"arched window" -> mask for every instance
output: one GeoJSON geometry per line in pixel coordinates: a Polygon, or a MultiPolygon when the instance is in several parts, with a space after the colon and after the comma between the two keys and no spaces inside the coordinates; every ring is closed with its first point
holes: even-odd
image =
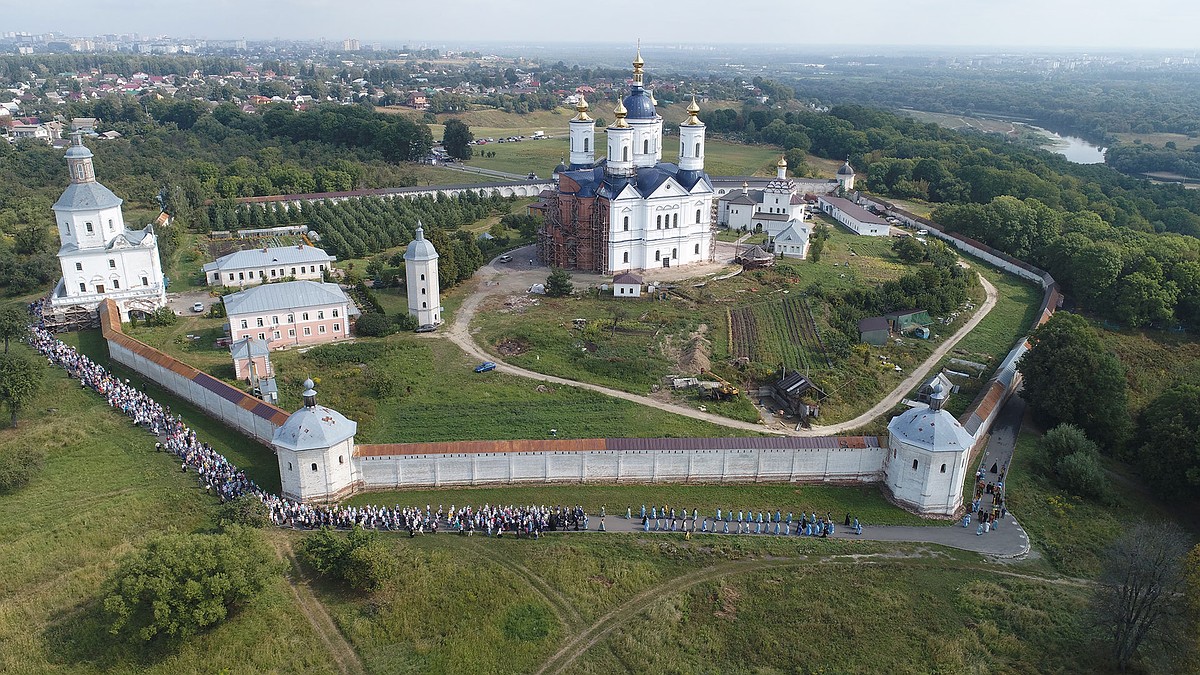
{"type": "Polygon", "coordinates": [[[91,222],[86,222],[85,225],[87,233],[93,233],[93,226],[91,222]]]}
{"type": "Polygon", "coordinates": [[[661,254],[658,250],[655,253],[655,261],[660,261],[661,259],[661,254]]]}
{"type": "Polygon", "coordinates": [[[314,472],[318,471],[318,467],[316,463],[312,463],[311,466],[311,470],[314,472]]]}
{"type": "Polygon", "coordinates": [[[701,223],[701,209],[697,209],[695,213],[695,221],[697,224],[701,223]]]}
{"type": "Polygon", "coordinates": [[[587,152],[589,151],[590,139],[589,139],[585,137],[583,140],[583,152],[587,152]]]}
{"type": "Polygon", "coordinates": [[[422,295],[426,295],[426,288],[424,287],[421,288],[421,293],[422,295]]]}
{"type": "Polygon", "coordinates": [[[918,460],[914,459],[912,465],[912,469],[915,470],[918,468],[918,460]]]}
{"type": "Polygon", "coordinates": [[[940,473],[945,473],[946,471],[946,464],[942,464],[940,469],[940,473]]]}
{"type": "Polygon", "coordinates": [[[656,225],[657,229],[662,229],[662,216],[661,214],[656,217],[656,225]]]}
{"type": "Polygon", "coordinates": [[[694,252],[695,256],[700,254],[700,246],[699,244],[695,244],[695,248],[694,252]]]}
{"type": "Polygon", "coordinates": [[[622,151],[623,149],[623,161],[628,161],[629,159],[629,147],[627,146],[623,146],[622,151]]]}
{"type": "Polygon", "coordinates": [[[423,301],[421,304],[422,308],[423,309],[427,308],[427,302],[423,301]]]}
{"type": "Polygon", "coordinates": [[[677,212],[673,214],[673,225],[674,227],[678,227],[679,223],[679,216],[678,212],[677,212]]]}
{"type": "Polygon", "coordinates": [[[623,256],[623,262],[628,264],[629,260],[629,253],[624,251],[623,256]]]}
{"type": "Polygon", "coordinates": [[[288,462],[288,471],[292,471],[293,470],[293,466],[291,462],[288,462]]]}
{"type": "Polygon", "coordinates": [[[649,152],[649,140],[647,139],[643,141],[643,154],[648,154],[649,152]]]}
{"type": "Polygon", "coordinates": [[[671,257],[673,259],[677,259],[677,249],[672,248],[671,257]]]}
{"type": "Polygon", "coordinates": [[[419,280],[424,281],[425,279],[425,274],[421,273],[423,274],[420,274],[419,280]]]}
{"type": "Polygon", "coordinates": [[[623,221],[623,229],[626,231],[630,230],[629,229],[630,221],[629,216],[624,216],[623,221]]]}
{"type": "Polygon", "coordinates": [[[344,456],[339,455],[338,460],[339,464],[344,464],[344,456]]]}
{"type": "Polygon", "coordinates": [[[699,158],[701,155],[701,143],[697,142],[695,145],[694,154],[695,157],[699,158]]]}

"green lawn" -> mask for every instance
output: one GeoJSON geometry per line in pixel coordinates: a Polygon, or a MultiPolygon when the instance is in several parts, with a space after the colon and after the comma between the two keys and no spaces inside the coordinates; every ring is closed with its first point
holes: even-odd
{"type": "Polygon", "coordinates": [[[194,474],[182,474],[168,455],[153,452],[153,438],[55,368],[47,368],[41,391],[16,430],[0,429],[0,454],[24,444],[45,449],[48,462],[31,484],[12,494],[0,495],[0,671],[11,673],[76,673],[135,672],[154,673],[331,672],[335,666],[318,647],[318,638],[297,607],[282,576],[262,596],[227,623],[186,643],[176,651],[133,650],[113,641],[100,622],[99,608],[105,581],[123,555],[154,534],[169,531],[200,531],[212,529],[216,500],[199,489],[194,474]]]}

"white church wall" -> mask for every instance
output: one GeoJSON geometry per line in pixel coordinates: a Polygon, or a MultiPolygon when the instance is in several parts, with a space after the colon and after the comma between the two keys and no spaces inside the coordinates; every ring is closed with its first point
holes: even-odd
{"type": "Polygon", "coordinates": [[[746,449],[659,450],[563,452],[461,453],[410,455],[406,454],[356,457],[362,488],[371,489],[534,482],[794,482],[864,483],[877,482],[882,478],[883,448],[789,449],[746,449]]]}

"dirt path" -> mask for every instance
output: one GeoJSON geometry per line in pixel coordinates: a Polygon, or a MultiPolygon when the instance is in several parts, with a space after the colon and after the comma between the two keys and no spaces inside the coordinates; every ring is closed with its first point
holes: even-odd
{"type": "Polygon", "coordinates": [[[522,564],[498,554],[491,548],[480,542],[471,542],[471,547],[525,581],[529,583],[533,590],[548,606],[555,615],[566,633],[584,624],[584,620],[572,604],[542,579],[522,564]]]}
{"type": "MultiPolygon", "coordinates": [[[[589,628],[579,633],[569,640],[537,670],[535,675],[562,672],[613,631],[627,623],[656,602],[680,594],[699,584],[740,573],[817,564],[846,565],[877,564],[893,562],[899,559],[913,559],[925,557],[928,552],[916,552],[834,555],[813,560],[806,556],[784,559],[762,559],[721,564],[671,579],[643,591],[603,615],[589,628]]],[[[1002,570],[979,564],[968,564],[961,567],[1001,576],[1048,584],[1084,588],[1091,587],[1092,581],[1068,577],[1045,577],[1002,570]]]]}
{"type": "Polygon", "coordinates": [[[861,427],[898,405],[908,392],[916,388],[936,365],[967,335],[971,332],[996,305],[998,296],[996,288],[984,277],[978,276],[986,292],[986,299],[969,321],[939,346],[926,361],[870,409],[857,417],[840,423],[796,431],[789,429],[769,429],[762,424],[736,420],[692,408],[602,386],[540,373],[509,364],[482,349],[475,341],[470,330],[470,324],[484,299],[494,294],[523,292],[530,284],[540,281],[545,269],[501,273],[494,261],[479,271],[474,280],[476,287],[455,313],[454,321],[441,333],[470,355],[481,361],[495,361],[500,372],[556,384],[576,387],[726,427],[754,432],[798,436],[822,436],[835,435],[861,427]]]}
{"type": "Polygon", "coordinates": [[[316,598],[307,582],[303,580],[295,554],[289,541],[281,539],[273,541],[278,555],[287,561],[289,568],[286,576],[298,607],[310,624],[323,645],[328,655],[342,675],[354,675],[366,672],[364,665],[353,647],[344,637],[321,602],[316,598]]]}

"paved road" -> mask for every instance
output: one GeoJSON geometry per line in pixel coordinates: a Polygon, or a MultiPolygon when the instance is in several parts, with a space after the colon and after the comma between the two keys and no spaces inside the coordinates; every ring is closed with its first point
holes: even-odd
{"type": "MultiPolygon", "coordinates": [[[[997,291],[992,284],[980,276],[987,298],[969,321],[939,346],[927,360],[870,409],[855,418],[841,423],[798,430],[769,428],[762,424],[734,420],[688,407],[602,386],[539,373],[507,363],[479,347],[470,331],[470,323],[483,300],[490,295],[524,293],[532,283],[544,281],[545,268],[521,262],[521,271],[514,273],[493,259],[490,265],[483,267],[474,277],[475,288],[455,313],[453,322],[443,334],[467,353],[480,360],[496,361],[501,372],[557,384],[582,388],[629,401],[735,429],[795,436],[829,436],[851,431],[868,423],[898,405],[907,393],[917,387],[958,342],[973,330],[994,307],[997,301],[997,291]]],[[[651,271],[660,276],[671,273],[696,276],[696,266],[651,271]]],[[[515,262],[533,259],[533,247],[526,247],[512,253],[515,262]]],[[[597,275],[576,274],[577,280],[583,283],[597,283],[604,278],[597,275]]]]}

